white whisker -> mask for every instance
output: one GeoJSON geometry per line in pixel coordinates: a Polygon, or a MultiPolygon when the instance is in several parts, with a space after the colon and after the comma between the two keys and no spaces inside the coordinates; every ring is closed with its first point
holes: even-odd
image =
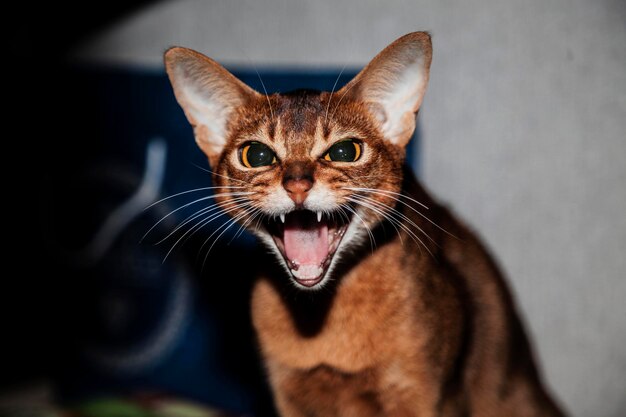
{"type": "MultiPolygon", "coordinates": [[[[365,207],[369,208],[376,213],[380,215],[383,219],[387,219],[391,221],[389,222],[396,232],[402,244],[404,243],[403,240],[402,236],[396,225],[396,222],[389,218],[387,214],[383,211],[377,208],[373,207],[365,207]]],[[[356,194],[355,196],[349,197],[348,196],[348,200],[353,202],[357,204],[361,204],[361,201],[358,201],[354,198],[358,196],[356,194]]]]}
{"type": "MultiPolygon", "coordinates": [[[[385,194],[393,196],[403,197],[419,205],[425,209],[430,209],[426,205],[404,194],[388,190],[377,189],[361,187],[342,187],[345,189],[353,191],[358,191],[369,192],[374,193],[385,194]]],[[[399,200],[396,198],[397,202],[399,200]]]]}
{"type": "Polygon", "coordinates": [[[257,217],[255,225],[255,230],[260,228],[260,222],[267,216],[263,213],[261,213],[261,215],[257,217]]]}
{"type": "Polygon", "coordinates": [[[354,216],[358,218],[365,228],[369,236],[372,254],[374,252],[375,240],[375,239],[371,230],[371,229],[364,220],[350,205],[346,204],[340,206],[351,212],[354,216]]]}
{"type": "Polygon", "coordinates": [[[204,241],[203,245],[199,248],[199,254],[202,250],[202,249],[219,230],[223,228],[222,232],[214,239],[205,256],[202,265],[201,271],[203,271],[207,260],[210,253],[212,249],[221,236],[229,229],[238,221],[252,212],[258,208],[255,207],[248,207],[244,212],[232,218],[228,221],[223,224],[218,228],[204,241]]]}
{"type": "Polygon", "coordinates": [[[396,209],[383,203],[368,197],[359,195],[352,196],[361,200],[375,205],[383,210],[388,210],[394,215],[407,222],[413,226],[417,229],[423,234],[432,242],[436,245],[438,244],[421,228],[407,216],[396,209]]]}
{"type": "Polygon", "coordinates": [[[350,90],[356,86],[361,80],[362,79],[357,79],[359,80],[354,81],[346,90],[342,96],[341,96],[334,109],[332,114],[331,115],[331,119],[333,118],[339,106],[350,90]]]}
{"type": "Polygon", "coordinates": [[[212,199],[219,196],[230,197],[236,197],[238,196],[255,194],[255,192],[233,192],[231,193],[222,193],[214,194],[197,199],[191,202],[187,203],[182,206],[175,209],[169,213],[164,216],[151,227],[143,236],[140,240],[141,243],[151,232],[155,228],[162,222],[167,218],[177,212],[183,209],[199,202],[207,200],[212,199]]]}
{"type": "Polygon", "coordinates": [[[383,175],[367,175],[359,176],[358,178],[364,179],[367,178],[382,178],[386,180],[395,179],[399,180],[403,180],[403,177],[401,176],[395,176],[387,173],[383,175]]]}
{"type": "Polygon", "coordinates": [[[246,185],[246,186],[250,185],[248,183],[242,180],[237,179],[221,174],[219,174],[215,172],[200,166],[194,163],[192,163],[192,165],[199,169],[211,174],[214,175],[233,181],[241,183],[246,185]]]}
{"type": "Polygon", "coordinates": [[[437,228],[452,237],[459,239],[458,237],[443,228],[430,219],[424,214],[419,211],[411,205],[401,200],[401,198],[407,199],[415,203],[428,210],[429,208],[422,203],[402,193],[393,192],[393,191],[369,188],[357,187],[342,187],[345,189],[353,191],[357,191],[368,192],[373,194],[377,194],[387,196],[392,198],[399,203],[407,207],[430,223],[437,228]]]}
{"type": "Polygon", "coordinates": [[[263,81],[257,68],[257,66],[247,53],[239,46],[235,46],[239,51],[245,58],[253,69],[254,69],[263,89],[266,98],[268,102],[270,113],[272,120],[274,120],[274,115],[273,111],[267,90],[263,81]]]}
{"type": "Polygon", "coordinates": [[[202,228],[210,223],[214,220],[228,213],[246,206],[249,204],[241,204],[216,213],[211,214],[211,215],[199,222],[188,230],[174,243],[170,249],[166,254],[162,262],[164,263],[169,256],[175,248],[183,239],[187,240],[202,228]]]}
{"type": "Polygon", "coordinates": [[[261,77],[259,72],[256,67],[256,65],[253,66],[253,67],[260,82],[262,87],[269,107],[271,119],[273,121],[275,120],[273,111],[270,98],[264,83],[261,77]]]}
{"type": "Polygon", "coordinates": [[[240,225],[240,227],[237,232],[234,236],[229,243],[229,244],[240,236],[244,232],[246,227],[260,215],[262,215],[262,210],[256,207],[255,206],[255,210],[253,210],[250,214],[248,219],[240,225]]]}
{"type": "MultiPolygon", "coordinates": [[[[356,204],[364,207],[374,212],[384,219],[389,221],[394,228],[399,232],[395,225],[397,225],[406,231],[406,226],[401,223],[397,218],[391,217],[391,213],[386,213],[382,210],[365,201],[348,197],[348,200],[356,204]]],[[[402,235],[398,234],[400,240],[402,235]]]]}
{"type": "Polygon", "coordinates": [[[388,206],[371,199],[369,199],[359,196],[362,199],[352,198],[347,198],[353,202],[359,204],[379,214],[389,221],[392,225],[395,224],[401,228],[414,240],[418,247],[423,246],[434,258],[434,256],[426,244],[405,224],[401,221],[391,216],[397,216],[404,220],[417,229],[436,245],[436,242],[418,226],[406,216],[394,209],[388,206]],[[389,209],[389,213],[385,213],[383,209],[389,209]]]}
{"type": "Polygon", "coordinates": [[[165,237],[159,241],[154,244],[158,245],[166,240],[183,227],[190,222],[201,216],[209,213],[214,211],[230,207],[235,204],[248,200],[247,197],[239,197],[228,201],[221,206],[216,203],[204,208],[197,211],[193,214],[189,216],[174,229],[165,237]]]}
{"type": "Polygon", "coordinates": [[[194,192],[210,190],[221,188],[232,189],[239,188],[237,189],[243,188],[247,188],[242,186],[211,186],[209,187],[204,187],[188,190],[171,195],[154,202],[148,206],[143,209],[145,211],[158,204],[162,202],[176,197],[182,195],[194,192]]]}
{"type": "Polygon", "coordinates": [[[325,125],[327,124],[328,114],[331,102],[332,102],[333,93],[334,93],[339,80],[344,71],[346,67],[346,65],[344,65],[336,79],[333,86],[329,96],[328,102],[325,113],[324,124],[325,125]]]}

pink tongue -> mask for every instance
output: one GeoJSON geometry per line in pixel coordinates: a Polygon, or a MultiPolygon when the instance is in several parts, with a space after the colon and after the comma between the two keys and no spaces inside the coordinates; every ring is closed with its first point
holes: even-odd
{"type": "Polygon", "coordinates": [[[328,242],[328,226],[323,222],[314,224],[305,228],[298,222],[287,222],[284,229],[284,234],[283,238],[284,242],[285,253],[289,260],[294,262],[301,266],[308,265],[320,266],[327,256],[329,251],[328,242]]]}

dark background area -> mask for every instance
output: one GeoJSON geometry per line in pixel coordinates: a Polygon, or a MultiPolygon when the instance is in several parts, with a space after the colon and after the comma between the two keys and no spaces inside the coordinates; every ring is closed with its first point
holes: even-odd
{"type": "Polygon", "coordinates": [[[5,216],[5,237],[9,247],[5,270],[14,272],[5,274],[2,284],[3,303],[1,316],[4,339],[0,361],[0,384],[5,388],[43,376],[49,371],[50,358],[55,357],[58,326],[56,310],[60,276],[46,244],[46,233],[49,210],[46,187],[71,171],[89,163],[88,158],[95,152],[97,144],[90,136],[90,127],[83,122],[84,116],[93,113],[91,109],[71,100],[77,86],[68,71],[68,55],[72,48],[107,24],[147,3],[143,1],[92,4],[80,6],[45,3],[36,7],[25,3],[16,4],[6,16],[16,26],[8,40],[8,53],[5,58],[5,68],[9,75],[4,89],[8,113],[5,120],[10,121],[12,127],[5,143],[5,193],[8,211],[5,216]]]}
{"type": "MultiPolygon", "coordinates": [[[[160,137],[167,147],[165,178],[159,199],[182,191],[211,185],[205,158],[194,143],[190,127],[176,102],[165,73],[78,64],[67,59],[73,48],[96,31],[147,2],[131,2],[124,5],[93,8],[81,12],[52,8],[33,15],[22,9],[25,25],[18,34],[21,43],[11,42],[14,75],[8,86],[12,124],[19,139],[10,140],[8,154],[18,169],[6,174],[10,200],[6,235],[11,243],[7,270],[16,272],[3,279],[2,292],[6,298],[1,316],[4,340],[0,363],[0,395],[43,382],[51,387],[55,402],[64,407],[97,396],[131,396],[143,392],[174,395],[241,413],[272,416],[273,410],[249,320],[249,296],[251,280],[260,252],[249,235],[233,240],[230,232],[211,250],[208,269],[202,261],[207,247],[205,237],[222,224],[218,223],[187,241],[163,265],[159,262],[184,229],[162,246],[152,246],[194,210],[185,209],[161,224],[144,243],[139,243],[143,234],[164,215],[194,198],[172,199],[145,212],[128,226],[102,260],[91,266],[76,262],[79,252],[89,242],[110,213],[132,194],[141,181],[148,143],[160,137]],[[162,326],[175,293],[183,286],[190,292],[175,342],[154,364],[137,370],[109,359],[99,360],[95,346],[117,352],[148,339],[162,326]],[[121,329],[115,330],[116,314],[130,317],[121,329]]],[[[331,89],[336,80],[340,86],[354,76],[355,70],[328,70],[315,73],[259,70],[268,91],[285,91],[297,88],[331,89]]],[[[262,92],[258,74],[253,69],[230,69],[243,81],[262,92]]]]}

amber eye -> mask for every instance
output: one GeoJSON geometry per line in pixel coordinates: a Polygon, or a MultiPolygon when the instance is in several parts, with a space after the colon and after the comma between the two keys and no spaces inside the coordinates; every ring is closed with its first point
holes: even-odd
{"type": "Polygon", "coordinates": [[[361,143],[354,139],[347,139],[333,144],[324,156],[324,159],[328,161],[339,162],[353,162],[359,159],[361,155],[362,151],[362,147],[361,143]]]}
{"type": "Polygon", "coordinates": [[[253,168],[272,165],[276,162],[276,157],[273,151],[267,146],[259,142],[249,142],[240,148],[240,160],[243,165],[248,168],[253,168]]]}

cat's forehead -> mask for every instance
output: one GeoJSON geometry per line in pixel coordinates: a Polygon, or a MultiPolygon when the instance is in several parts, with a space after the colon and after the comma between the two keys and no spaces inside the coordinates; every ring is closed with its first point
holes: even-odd
{"type": "Polygon", "coordinates": [[[275,141],[286,141],[285,146],[299,142],[307,142],[311,139],[319,135],[320,118],[323,112],[322,97],[320,92],[311,90],[297,90],[291,92],[275,96],[273,114],[274,118],[270,121],[274,135],[272,139],[275,141]]]}
{"type": "Polygon", "coordinates": [[[254,106],[247,109],[246,115],[243,119],[249,121],[246,127],[242,126],[244,136],[249,135],[250,139],[267,142],[274,148],[295,156],[309,153],[320,140],[324,141],[328,135],[328,125],[323,122],[325,114],[325,98],[329,94],[313,90],[296,90],[291,92],[271,95],[260,100],[254,106]]]}
{"type": "Polygon", "coordinates": [[[376,130],[372,124],[372,120],[360,105],[335,94],[313,90],[296,90],[291,92],[259,97],[245,109],[236,129],[235,146],[251,140],[260,141],[269,145],[282,157],[291,157],[295,158],[317,156],[333,142],[346,137],[369,138],[376,136],[376,130]]]}

